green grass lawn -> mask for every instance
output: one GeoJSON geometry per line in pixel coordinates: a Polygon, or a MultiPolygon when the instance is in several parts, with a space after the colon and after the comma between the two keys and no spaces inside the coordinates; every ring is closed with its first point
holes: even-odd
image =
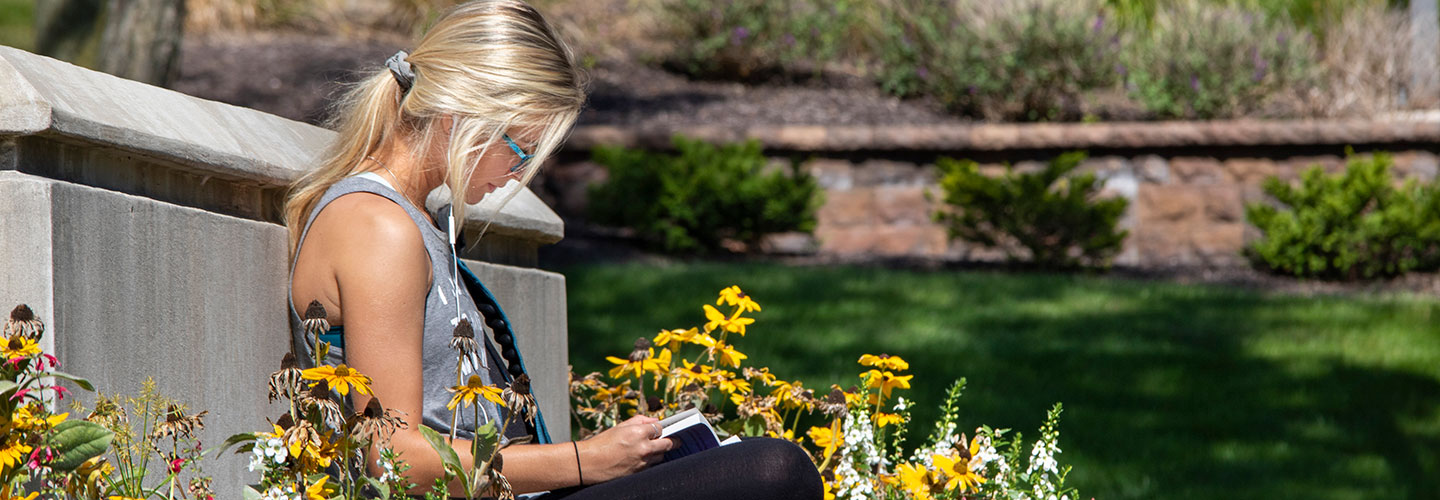
{"type": "Polygon", "coordinates": [[[31,50],[34,42],[34,12],[35,0],[0,0],[0,44],[27,50],[31,50]]]}
{"type": "MultiPolygon", "coordinates": [[[[793,268],[776,265],[699,263],[662,266],[647,264],[579,267],[563,270],[568,280],[571,361],[579,373],[610,367],[603,355],[624,356],[635,337],[704,323],[700,307],[726,285],[737,284],[764,306],[748,336],[736,343],[752,363],[815,387],[856,384],[861,353],[895,353],[910,361],[916,382],[906,396],[918,400],[917,422],[933,422],[943,390],[957,377],[969,377],[969,388],[962,400],[963,428],[984,424],[1014,428],[1033,438],[1048,406],[1063,401],[1061,461],[1075,466],[1070,483],[1086,498],[1115,499],[1440,498],[1440,327],[1440,301],[1409,297],[1294,297],[1203,286],[1187,286],[1092,277],[980,272],[914,272],[864,268],[793,268]]],[[[911,431],[916,441],[931,429],[921,426],[911,431]]]]}

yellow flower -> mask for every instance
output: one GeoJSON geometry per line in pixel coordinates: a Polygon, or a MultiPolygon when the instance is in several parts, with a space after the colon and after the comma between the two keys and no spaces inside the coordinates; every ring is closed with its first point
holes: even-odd
{"type": "Polygon", "coordinates": [[[41,351],[36,341],[19,335],[16,335],[8,339],[6,343],[0,343],[0,353],[4,359],[8,359],[29,357],[40,353],[41,351]]]}
{"type": "Polygon", "coordinates": [[[709,365],[699,365],[692,363],[688,360],[682,359],[683,367],[675,369],[672,373],[672,383],[674,390],[678,391],[682,390],[691,383],[695,383],[702,386],[707,386],[712,382],[713,376],[709,365]]]}
{"type": "Polygon", "coordinates": [[[876,389],[880,389],[882,396],[888,398],[892,390],[896,388],[906,389],[910,389],[910,381],[914,375],[897,376],[893,372],[887,371],[882,372],[878,370],[872,369],[864,374],[865,382],[867,388],[876,389]]]}
{"type": "Polygon", "coordinates": [[[878,427],[885,427],[889,425],[903,423],[903,419],[902,415],[881,412],[874,415],[874,419],[878,427]]]}
{"type": "Polygon", "coordinates": [[[946,480],[944,490],[954,490],[961,492],[976,488],[987,480],[976,473],[984,465],[977,456],[980,447],[979,436],[975,436],[971,441],[969,449],[964,452],[952,452],[949,456],[936,454],[932,456],[932,462],[946,480]]]}
{"type": "Polygon", "coordinates": [[[53,415],[46,417],[38,417],[34,415],[40,411],[38,403],[31,403],[15,409],[12,420],[14,427],[21,430],[41,430],[47,428],[52,428],[62,422],[68,417],[68,413],[57,415],[53,415]]]}
{"type": "Polygon", "coordinates": [[[329,389],[336,391],[342,396],[347,396],[352,385],[357,393],[368,395],[372,394],[367,384],[371,382],[370,378],[351,368],[342,363],[336,366],[325,365],[304,370],[302,374],[302,379],[323,381],[328,384],[329,389]]]}
{"type": "Polygon", "coordinates": [[[473,405],[478,395],[498,405],[505,406],[501,395],[503,391],[497,387],[484,384],[478,375],[470,375],[465,386],[455,386],[448,389],[455,394],[447,405],[448,410],[453,410],[463,402],[466,407],[473,405]]]}
{"type": "Polygon", "coordinates": [[[732,333],[737,333],[744,336],[746,332],[746,326],[753,323],[755,319],[741,317],[742,310],[736,310],[734,314],[729,318],[725,317],[722,313],[712,306],[707,304],[703,306],[707,321],[704,327],[706,334],[718,328],[722,328],[726,331],[732,333]]]}
{"type": "Polygon", "coordinates": [[[831,491],[832,487],[830,482],[826,480],[823,485],[824,500],[835,500],[835,494],[831,491]]]}
{"type": "Polygon", "coordinates": [[[887,370],[901,371],[908,370],[909,364],[898,356],[894,356],[882,353],[878,356],[869,354],[862,355],[858,361],[861,365],[875,367],[887,370]]]}
{"type": "Polygon", "coordinates": [[[769,372],[768,367],[755,368],[747,367],[742,372],[747,379],[759,378],[759,382],[764,385],[771,386],[775,384],[777,377],[769,372]]]}
{"type": "Polygon", "coordinates": [[[736,378],[734,372],[722,371],[717,373],[716,380],[721,391],[730,394],[747,394],[751,392],[752,388],[749,382],[741,378],[736,378]]]}
{"type": "Polygon", "coordinates": [[[843,443],[843,436],[839,428],[841,423],[841,419],[834,419],[830,427],[811,427],[807,433],[813,443],[818,447],[822,448],[822,461],[829,458],[843,443]]]}
{"type": "Polygon", "coordinates": [[[699,332],[697,328],[691,328],[687,330],[685,329],[663,330],[654,338],[653,343],[659,346],[667,346],[671,350],[678,350],[680,342],[691,342],[699,332]]]}
{"type": "Polygon", "coordinates": [[[639,377],[646,373],[660,374],[669,370],[672,357],[670,350],[663,350],[658,357],[654,354],[654,348],[648,348],[646,358],[640,361],[632,361],[611,356],[606,356],[606,360],[617,365],[609,371],[610,378],[618,378],[627,372],[633,372],[635,377],[639,377]]]}
{"type": "Polygon", "coordinates": [[[733,285],[721,291],[717,300],[716,305],[726,304],[726,305],[738,307],[743,311],[760,311],[761,307],[742,291],[738,286],[733,285]]]}
{"type": "Polygon", "coordinates": [[[306,500],[325,500],[330,492],[326,484],[328,480],[329,476],[322,476],[316,483],[309,485],[306,489],[306,500]]]}
{"type": "Polygon", "coordinates": [[[108,497],[108,500],[143,500],[143,499],[118,495],[113,495],[108,497]]]}
{"type": "Polygon", "coordinates": [[[0,470],[10,469],[17,465],[23,464],[26,454],[32,451],[32,447],[29,446],[16,440],[11,440],[5,444],[4,448],[0,448],[0,470]]]}
{"type": "Polygon", "coordinates": [[[25,496],[11,495],[7,487],[4,489],[0,489],[0,500],[34,500],[39,495],[39,491],[32,492],[25,496]]]}
{"type": "Polygon", "coordinates": [[[698,339],[707,347],[707,352],[712,360],[718,354],[720,357],[720,365],[739,368],[741,361],[748,358],[748,356],[736,350],[732,346],[706,335],[698,339]]]}
{"type": "Polygon", "coordinates": [[[931,488],[932,484],[929,470],[922,465],[912,464],[907,463],[899,465],[898,472],[898,479],[901,487],[912,495],[917,500],[929,500],[933,498],[931,494],[931,488]]]}

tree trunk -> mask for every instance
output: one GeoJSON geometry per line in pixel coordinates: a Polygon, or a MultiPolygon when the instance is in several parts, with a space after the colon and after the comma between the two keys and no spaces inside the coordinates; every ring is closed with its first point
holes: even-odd
{"type": "Polygon", "coordinates": [[[76,62],[96,32],[104,0],[45,0],[36,3],[35,19],[36,23],[36,33],[35,48],[37,53],[67,61],[76,62]]]}
{"type": "Polygon", "coordinates": [[[1436,0],[1409,0],[1412,33],[1411,64],[1413,74],[1410,92],[1410,99],[1413,103],[1423,105],[1434,105],[1440,97],[1440,64],[1437,64],[1437,50],[1440,50],[1440,16],[1437,12],[1436,0]]]}
{"type": "Polygon", "coordinates": [[[106,21],[98,65],[100,70],[118,76],[159,86],[166,86],[178,76],[180,50],[185,12],[184,0],[107,0],[106,21]]]}

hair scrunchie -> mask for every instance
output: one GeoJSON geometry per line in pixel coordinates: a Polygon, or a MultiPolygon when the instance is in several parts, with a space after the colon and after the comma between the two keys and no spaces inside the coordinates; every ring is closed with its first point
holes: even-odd
{"type": "Polygon", "coordinates": [[[401,88],[403,92],[408,93],[413,86],[416,78],[416,75],[411,65],[407,60],[408,54],[406,51],[402,50],[396,53],[385,61],[385,64],[401,88]]]}

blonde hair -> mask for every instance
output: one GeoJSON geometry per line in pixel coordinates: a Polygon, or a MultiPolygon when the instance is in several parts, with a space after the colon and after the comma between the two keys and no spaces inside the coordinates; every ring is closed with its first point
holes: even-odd
{"type": "Polygon", "coordinates": [[[325,191],[337,181],[360,171],[364,159],[390,140],[403,139],[413,141],[417,151],[428,151],[434,139],[454,132],[446,154],[446,177],[456,221],[464,221],[464,189],[478,161],[512,126],[540,132],[534,153],[519,182],[527,185],[542,164],[564,143],[585,101],[585,81],[572,52],[536,9],[519,0],[476,0],[449,9],[424,36],[408,58],[417,78],[407,93],[383,64],[351,89],[337,103],[329,125],[338,135],[322,157],[320,166],[295,182],[285,203],[284,218],[290,233],[290,253],[293,260],[306,221],[325,191]],[[454,117],[453,129],[440,126],[442,116],[454,117]]]}

